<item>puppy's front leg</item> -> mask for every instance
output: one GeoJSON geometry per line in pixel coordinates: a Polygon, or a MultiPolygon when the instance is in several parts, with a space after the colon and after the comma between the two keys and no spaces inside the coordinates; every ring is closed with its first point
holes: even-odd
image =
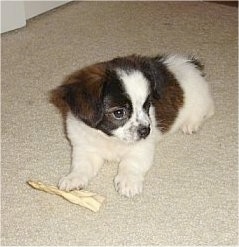
{"type": "Polygon", "coordinates": [[[122,159],[119,165],[118,174],[115,178],[114,182],[116,190],[122,195],[128,197],[132,197],[136,195],[141,193],[143,189],[143,185],[144,177],[147,172],[151,166],[153,162],[154,154],[154,145],[145,145],[142,143],[139,144],[134,146],[133,145],[131,150],[124,159],[122,159]]]}
{"type": "Polygon", "coordinates": [[[66,176],[60,179],[59,184],[59,188],[67,191],[75,189],[79,189],[83,188],[88,185],[89,180],[95,176],[97,175],[98,171],[102,165],[104,161],[103,159],[94,153],[90,153],[83,150],[79,147],[75,146],[73,146],[72,153],[72,164],[70,173],[66,176]]]}

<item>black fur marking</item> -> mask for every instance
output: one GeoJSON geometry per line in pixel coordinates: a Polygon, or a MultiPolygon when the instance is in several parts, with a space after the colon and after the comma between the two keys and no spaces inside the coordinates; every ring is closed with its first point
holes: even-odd
{"type": "Polygon", "coordinates": [[[122,83],[116,74],[116,72],[111,70],[107,70],[106,75],[106,81],[103,94],[103,117],[101,121],[97,124],[96,128],[102,131],[108,135],[112,135],[112,131],[124,125],[128,120],[131,117],[133,109],[131,102],[127,95],[127,94],[124,89],[122,83]],[[114,117],[112,109],[114,109],[115,108],[123,108],[126,112],[126,117],[123,119],[117,119],[114,117]]]}

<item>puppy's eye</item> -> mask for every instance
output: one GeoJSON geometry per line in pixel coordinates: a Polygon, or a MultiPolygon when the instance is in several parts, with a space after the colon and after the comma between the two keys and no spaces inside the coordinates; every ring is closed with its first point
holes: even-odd
{"type": "Polygon", "coordinates": [[[125,118],[126,114],[126,110],[124,108],[120,108],[116,110],[112,113],[114,117],[114,118],[118,119],[122,119],[125,118]]]}

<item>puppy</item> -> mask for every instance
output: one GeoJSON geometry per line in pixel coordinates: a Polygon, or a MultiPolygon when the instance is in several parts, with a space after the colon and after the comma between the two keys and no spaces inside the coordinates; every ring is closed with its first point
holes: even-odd
{"type": "Polygon", "coordinates": [[[106,160],[118,162],[119,166],[117,175],[114,180],[115,189],[122,195],[132,197],[142,192],[145,175],[153,163],[156,142],[165,134],[174,132],[180,129],[187,134],[191,134],[197,131],[202,122],[214,114],[214,104],[206,81],[203,74],[200,62],[193,57],[183,57],[176,55],[151,57],[132,55],[125,57],[119,57],[109,61],[98,63],[75,72],[69,76],[61,86],[53,90],[54,97],[63,102],[67,108],[66,121],[67,134],[72,146],[72,164],[70,173],[59,180],[59,188],[67,191],[85,187],[97,173],[106,160]]]}

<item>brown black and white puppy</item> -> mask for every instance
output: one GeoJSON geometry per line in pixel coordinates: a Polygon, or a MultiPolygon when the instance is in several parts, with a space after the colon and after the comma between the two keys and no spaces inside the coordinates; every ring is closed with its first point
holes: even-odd
{"type": "Polygon", "coordinates": [[[114,180],[115,188],[120,194],[131,197],[142,192],[145,175],[153,163],[154,154],[156,142],[166,133],[171,133],[179,129],[186,133],[191,134],[197,131],[202,122],[214,114],[214,106],[208,85],[202,73],[202,67],[199,61],[192,57],[184,57],[177,55],[148,57],[134,55],[125,57],[119,57],[110,61],[98,63],[75,72],[68,77],[62,85],[52,92],[65,102],[68,108],[66,123],[67,134],[72,146],[72,164],[70,173],[59,181],[59,189],[70,190],[85,187],[88,183],[97,173],[106,160],[119,162],[118,173],[114,180]]]}

